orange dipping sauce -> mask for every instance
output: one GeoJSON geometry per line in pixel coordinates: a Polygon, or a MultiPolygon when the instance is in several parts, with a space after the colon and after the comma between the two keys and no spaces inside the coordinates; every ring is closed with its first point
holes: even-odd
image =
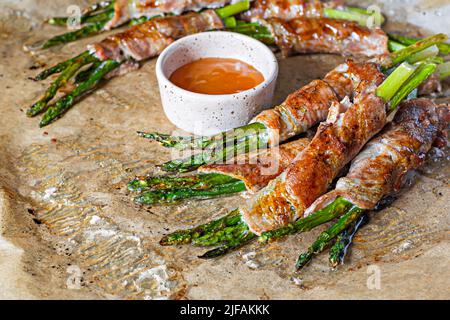
{"type": "Polygon", "coordinates": [[[187,64],[179,68],[171,75],[169,80],[177,86],[189,91],[197,93],[214,95],[238,93],[255,87],[264,81],[264,76],[256,69],[252,66],[240,60],[228,58],[203,58],[187,64]]]}

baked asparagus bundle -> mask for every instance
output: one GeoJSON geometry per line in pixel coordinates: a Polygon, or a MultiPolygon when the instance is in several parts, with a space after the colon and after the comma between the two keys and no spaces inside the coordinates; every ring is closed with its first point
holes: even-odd
{"type": "MultiPolygon", "coordinates": [[[[314,255],[322,251],[340,234],[349,228],[369,210],[373,210],[382,198],[399,191],[406,179],[406,174],[422,165],[425,159],[424,155],[429,151],[436,139],[441,139],[443,129],[447,129],[450,121],[450,108],[448,104],[437,106],[430,100],[422,98],[404,102],[394,119],[377,138],[372,140],[354,160],[346,177],[339,179],[335,189],[317,199],[306,211],[305,216],[311,216],[316,215],[339,202],[344,203],[348,209],[340,213],[340,217],[337,222],[319,236],[306,253],[301,254],[297,262],[297,268],[301,268],[307,264],[314,255]]],[[[334,266],[339,260],[339,255],[334,247],[330,254],[330,261],[334,266]]],[[[275,230],[270,233],[262,235],[262,239],[270,239],[282,230],[275,230]]],[[[334,211],[328,214],[334,215],[334,211]]]]}
{"type": "MultiPolygon", "coordinates": [[[[343,99],[341,103],[334,104],[330,110],[327,121],[321,124],[310,144],[303,150],[286,170],[242,206],[219,220],[188,230],[179,231],[165,237],[160,241],[163,245],[193,242],[197,245],[219,245],[219,247],[206,253],[201,257],[208,258],[219,256],[244,244],[262,233],[264,237],[278,236],[292,229],[296,226],[302,230],[308,230],[337,216],[331,217],[327,215],[312,215],[296,222],[300,218],[302,218],[306,210],[319,196],[325,192],[340,170],[357,155],[366,142],[381,130],[385,124],[387,115],[394,110],[406,96],[435,70],[436,65],[432,63],[421,63],[415,67],[407,63],[402,63],[384,80],[380,78],[370,82],[361,82],[353,101],[348,98],[343,99]],[[275,230],[284,227],[283,232],[275,230]]],[[[339,201],[330,207],[335,207],[337,213],[348,208],[345,202],[339,201]]]]}
{"type": "MultiPolygon", "coordinates": [[[[32,49],[43,49],[77,40],[97,33],[116,28],[127,23],[133,25],[144,22],[156,17],[171,15],[179,15],[186,12],[220,8],[235,2],[230,0],[183,0],[179,1],[167,0],[158,1],[152,0],[135,0],[129,1],[118,0],[114,1],[104,1],[87,8],[80,17],[80,28],[76,30],[59,35],[31,46],[32,49]]],[[[288,20],[301,17],[325,17],[355,21],[363,25],[374,15],[366,10],[362,9],[342,6],[340,1],[330,1],[323,3],[316,0],[310,1],[300,0],[296,1],[288,0],[254,0],[249,10],[241,17],[249,21],[256,18],[278,18],[288,20]]],[[[48,20],[48,24],[64,26],[69,24],[69,17],[56,17],[48,20]]],[[[384,17],[376,13],[376,19],[382,22],[384,17]]]]}
{"type": "Polygon", "coordinates": [[[355,63],[349,61],[339,66],[325,76],[323,80],[315,80],[292,94],[280,105],[259,114],[247,125],[230,130],[213,136],[197,137],[179,137],[155,132],[146,134],[145,137],[155,140],[165,147],[184,149],[199,149],[203,151],[186,158],[172,160],[161,165],[162,170],[170,172],[184,172],[194,170],[205,164],[225,161],[233,156],[253,150],[271,147],[303,132],[320,122],[326,119],[330,106],[346,96],[354,96],[360,83],[366,81],[372,81],[383,77],[381,70],[390,73],[389,69],[401,62],[408,61],[412,63],[422,59],[429,59],[434,57],[436,51],[428,52],[436,44],[446,40],[446,35],[439,34],[394,52],[377,62],[355,63]]]}

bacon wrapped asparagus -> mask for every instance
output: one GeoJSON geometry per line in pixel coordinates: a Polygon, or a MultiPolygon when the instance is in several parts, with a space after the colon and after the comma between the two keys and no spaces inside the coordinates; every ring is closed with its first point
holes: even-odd
{"type": "MultiPolygon", "coordinates": [[[[168,15],[179,15],[186,12],[196,12],[206,9],[217,9],[230,4],[238,2],[237,0],[164,0],[117,0],[115,1],[105,1],[93,6],[84,12],[80,18],[80,29],[56,36],[46,41],[30,46],[34,49],[47,48],[60,44],[67,43],[96,33],[115,28],[131,21],[131,25],[141,23],[153,18],[168,15]]],[[[325,17],[355,21],[364,25],[373,14],[363,9],[342,6],[340,1],[328,1],[324,3],[317,0],[253,0],[251,9],[241,16],[248,21],[257,18],[278,18],[288,20],[301,17],[325,17]]],[[[68,25],[68,18],[57,18],[49,19],[49,23],[55,25],[68,25]]],[[[383,18],[379,15],[381,23],[383,18]]]]}
{"type": "Polygon", "coordinates": [[[271,18],[267,20],[258,20],[262,26],[266,26],[274,37],[276,45],[280,48],[285,56],[289,55],[291,52],[300,53],[310,52],[313,47],[315,52],[336,53],[343,55],[347,55],[371,57],[383,55],[388,53],[387,45],[388,41],[386,34],[380,29],[369,29],[362,26],[355,22],[339,20],[321,17],[322,18],[298,18],[288,21],[277,18],[271,18]]]}
{"type": "Polygon", "coordinates": [[[266,186],[268,182],[280,174],[293,161],[297,154],[306,147],[310,140],[307,138],[303,138],[282,145],[277,148],[273,148],[252,153],[244,157],[238,157],[230,163],[224,164],[212,164],[203,166],[199,168],[199,174],[180,177],[138,177],[128,184],[128,190],[143,192],[135,198],[136,203],[147,204],[166,204],[175,203],[180,200],[184,199],[199,198],[209,198],[237,193],[237,192],[248,191],[253,193],[266,186]]]}
{"type": "MultiPolygon", "coordinates": [[[[203,226],[188,230],[177,232],[162,238],[161,245],[192,242],[201,245],[223,245],[206,253],[202,257],[209,258],[218,256],[240,246],[263,233],[265,238],[278,236],[300,230],[305,231],[331,219],[325,215],[307,217],[294,222],[303,216],[305,211],[319,196],[325,192],[338,173],[361,149],[367,141],[380,131],[385,124],[387,115],[391,111],[416,87],[435,70],[436,65],[425,63],[415,67],[404,63],[380,84],[380,79],[373,82],[360,82],[359,93],[354,96],[352,103],[348,97],[332,106],[327,121],[321,124],[313,140],[284,172],[245,204],[230,214],[232,222],[223,223],[224,220],[228,221],[228,217],[222,219],[219,228],[216,224],[212,231],[202,231],[203,226]]],[[[338,203],[333,204],[336,214],[348,208],[346,202],[338,203]]]]}
{"type": "Polygon", "coordinates": [[[323,80],[316,80],[292,94],[280,105],[265,111],[255,117],[250,124],[240,127],[209,137],[200,137],[196,138],[178,137],[157,133],[150,133],[145,136],[160,142],[164,147],[200,149],[204,151],[187,158],[173,160],[160,165],[163,170],[171,172],[181,172],[193,170],[204,164],[225,160],[235,155],[250,150],[273,146],[305,131],[326,118],[330,106],[346,96],[353,96],[357,91],[357,87],[361,81],[370,81],[383,78],[380,68],[385,70],[403,61],[415,62],[422,58],[422,52],[444,40],[447,36],[437,35],[383,57],[380,63],[371,62],[361,63],[348,62],[339,66],[325,76],[323,80]]]}
{"type": "MultiPolygon", "coordinates": [[[[247,2],[241,2],[215,10],[206,10],[199,13],[189,13],[185,15],[161,18],[157,18],[133,27],[127,31],[108,37],[102,41],[89,46],[89,50],[74,58],[59,64],[43,72],[37,76],[38,80],[43,79],[56,72],[62,72],[46,92],[43,97],[28,110],[27,115],[33,116],[45,110],[59,88],[78,72],[84,65],[91,64],[90,68],[78,77],[79,83],[76,89],[48,108],[40,124],[44,127],[72,106],[77,97],[94,88],[100,79],[125,72],[138,66],[138,62],[156,56],[169,44],[180,37],[199,32],[224,28],[224,19],[238,12],[246,9],[247,2]]],[[[324,51],[326,49],[315,49],[319,40],[334,53],[340,47],[343,54],[349,54],[352,47],[356,47],[359,41],[354,35],[359,35],[361,39],[373,39],[361,43],[356,53],[361,55],[365,50],[369,56],[374,53],[373,43],[381,43],[382,45],[378,50],[379,55],[385,53],[387,49],[387,37],[376,30],[369,30],[344,21],[334,21],[333,26],[338,28],[336,32],[327,31],[319,32],[320,26],[329,29],[325,24],[307,24],[305,29],[297,30],[297,37],[305,39],[303,47],[298,44],[292,49],[302,52],[324,51]],[[315,34],[318,39],[306,40],[305,35],[308,27],[314,28],[310,31],[315,34]],[[346,28],[350,32],[345,32],[346,28]]],[[[275,39],[276,35],[269,32],[270,36],[275,39]]],[[[295,25],[295,20],[291,23],[295,25]]],[[[273,29],[274,33],[278,31],[273,29]]]]}
{"type": "Polygon", "coordinates": [[[421,166],[424,162],[426,154],[438,138],[442,141],[442,130],[447,129],[450,121],[450,108],[448,104],[437,106],[430,100],[422,98],[408,101],[402,104],[394,119],[377,138],[373,139],[353,161],[347,176],[339,179],[335,189],[317,199],[306,211],[306,215],[316,214],[337,201],[346,201],[353,206],[352,213],[346,213],[332,226],[318,237],[317,241],[303,254],[298,259],[297,268],[303,267],[316,254],[320,252],[338,235],[344,231],[366,211],[373,210],[382,198],[398,192],[406,180],[407,173],[421,166]]]}

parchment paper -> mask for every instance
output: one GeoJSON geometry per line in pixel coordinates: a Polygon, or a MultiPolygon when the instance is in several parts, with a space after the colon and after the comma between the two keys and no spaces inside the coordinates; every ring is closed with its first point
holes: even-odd
{"type": "MultiPolygon", "coordinates": [[[[242,201],[240,196],[197,202],[168,207],[141,207],[133,203],[125,184],[135,176],[153,172],[156,164],[169,160],[170,151],[136,137],[136,130],[171,132],[175,128],[166,118],[161,108],[154,70],[155,60],[146,62],[138,71],[113,79],[81,101],[60,120],[45,129],[38,129],[38,118],[27,118],[24,111],[45,89],[50,81],[36,82],[29,79],[43,68],[83,51],[86,44],[105,35],[30,55],[22,50],[22,45],[60,33],[61,29],[40,23],[47,17],[65,14],[69,4],[86,5],[86,1],[65,0],[59,1],[24,1],[0,0],[0,298],[56,299],[61,298],[88,299],[120,298],[135,299],[249,299],[395,298],[399,299],[450,298],[449,248],[450,176],[448,153],[436,152],[429,164],[417,175],[416,183],[387,208],[371,215],[370,223],[359,232],[347,263],[334,271],[329,268],[326,253],[321,255],[300,273],[294,273],[294,261],[326,226],[265,246],[254,243],[220,259],[205,261],[195,258],[205,250],[188,246],[160,247],[158,241],[162,235],[179,228],[191,226],[222,215],[242,201]],[[380,282],[374,281],[375,274],[380,276],[380,282]]],[[[450,7],[447,0],[437,1],[390,1],[376,2],[391,19],[386,28],[416,35],[450,31],[450,7]]],[[[313,79],[321,77],[344,59],[329,55],[305,55],[282,60],[275,102],[280,102],[290,92],[313,79]]]]}

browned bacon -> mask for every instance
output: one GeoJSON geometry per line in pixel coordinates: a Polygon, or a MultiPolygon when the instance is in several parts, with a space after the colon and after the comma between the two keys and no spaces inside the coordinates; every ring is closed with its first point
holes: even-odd
{"type": "Polygon", "coordinates": [[[272,181],[240,208],[243,218],[248,225],[251,231],[257,234],[284,226],[303,216],[306,209],[320,196],[325,193],[332,181],[337,176],[344,166],[354,158],[368,140],[380,131],[386,123],[386,103],[374,93],[377,87],[382,81],[384,77],[380,77],[377,81],[369,82],[364,81],[360,83],[359,92],[354,98],[352,104],[347,97],[340,103],[334,103],[330,109],[327,121],[321,124],[311,142],[297,157],[282,174],[272,181]]]}
{"type": "MultiPolygon", "coordinates": [[[[105,29],[110,29],[121,25],[130,19],[142,17],[142,16],[151,17],[168,14],[180,15],[185,12],[219,8],[232,3],[239,2],[239,0],[116,0],[114,6],[114,17],[106,24],[105,29]]],[[[288,20],[299,17],[317,17],[322,15],[324,7],[336,7],[341,5],[342,1],[328,1],[324,2],[317,0],[253,0],[251,4],[251,9],[241,15],[243,18],[249,20],[253,18],[261,18],[266,19],[275,17],[288,20]]]]}
{"type": "Polygon", "coordinates": [[[94,52],[97,57],[102,60],[112,59],[120,62],[131,59],[139,61],[159,55],[167,46],[175,40],[184,36],[196,33],[223,28],[223,23],[214,10],[207,10],[200,13],[190,13],[180,16],[175,16],[160,18],[156,18],[147,22],[137,25],[123,32],[108,37],[102,41],[90,46],[90,50],[94,52]]]}
{"type": "Polygon", "coordinates": [[[298,18],[288,21],[277,18],[257,21],[270,29],[277,45],[282,51],[284,55],[288,55],[292,53],[335,53],[343,55],[347,55],[371,57],[379,56],[388,54],[388,36],[379,28],[371,29],[361,26],[355,22],[325,18],[298,18]]]}
{"type": "Polygon", "coordinates": [[[270,130],[270,138],[269,143],[272,145],[277,145],[279,141],[284,141],[289,138],[304,132],[320,122],[326,119],[330,106],[337,103],[346,96],[352,97],[354,94],[358,94],[358,87],[362,81],[373,82],[379,83],[384,77],[377,64],[369,62],[357,63],[352,60],[348,60],[347,62],[340,65],[326,75],[323,80],[315,80],[291,94],[287,98],[282,104],[271,109],[262,112],[251,121],[264,124],[267,129],[270,130]]]}
{"type": "Polygon", "coordinates": [[[237,157],[232,163],[222,164],[211,164],[200,167],[198,171],[208,173],[218,173],[228,175],[244,182],[248,191],[255,192],[266,186],[269,182],[283,172],[295,158],[309,143],[310,139],[306,138],[302,138],[291,142],[286,143],[278,147],[271,148],[266,150],[251,154],[247,156],[237,157]]]}
{"type": "Polygon", "coordinates": [[[339,179],[335,189],[315,201],[305,214],[307,215],[321,209],[338,197],[343,197],[360,208],[369,210],[374,209],[377,203],[385,196],[397,191],[402,187],[407,173],[423,164],[425,156],[443,128],[449,124],[449,114],[450,110],[448,105],[437,106],[430,100],[422,98],[404,102],[401,106],[394,119],[380,135],[367,144],[363,151],[353,160],[351,167],[347,176],[339,179]]]}
{"type": "Polygon", "coordinates": [[[342,1],[330,1],[308,0],[254,0],[249,11],[242,13],[242,17],[247,20],[251,20],[255,18],[267,19],[272,18],[279,18],[285,20],[289,20],[301,17],[321,17],[323,14],[323,7],[337,7],[342,4],[342,1]]]}

